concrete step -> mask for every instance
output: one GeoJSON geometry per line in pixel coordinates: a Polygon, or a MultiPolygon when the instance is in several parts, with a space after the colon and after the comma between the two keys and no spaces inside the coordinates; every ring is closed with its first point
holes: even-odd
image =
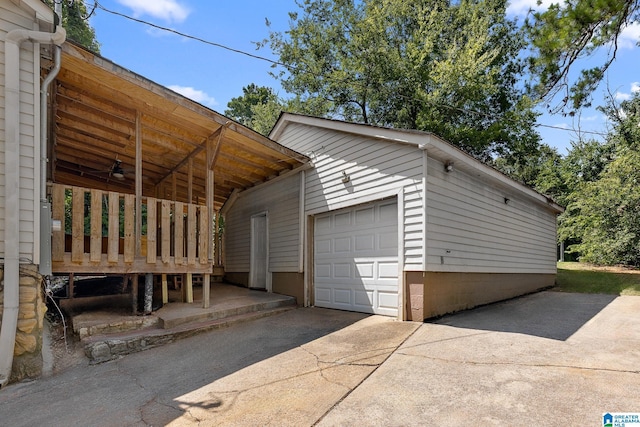
{"type": "Polygon", "coordinates": [[[269,301],[257,302],[250,304],[239,305],[232,300],[227,304],[217,304],[215,310],[203,310],[196,306],[183,306],[184,310],[163,311],[162,309],[155,313],[158,318],[158,327],[166,329],[170,329],[184,324],[208,321],[227,318],[255,312],[294,306],[296,305],[295,299],[286,296],[282,296],[276,300],[272,293],[269,301]]]}
{"type": "Polygon", "coordinates": [[[92,363],[99,363],[119,358],[125,355],[149,349],[197,334],[225,327],[232,325],[282,313],[296,308],[296,304],[290,304],[240,313],[223,318],[200,320],[176,325],[170,328],[163,328],[158,326],[120,333],[89,336],[81,340],[86,355],[92,363]]]}

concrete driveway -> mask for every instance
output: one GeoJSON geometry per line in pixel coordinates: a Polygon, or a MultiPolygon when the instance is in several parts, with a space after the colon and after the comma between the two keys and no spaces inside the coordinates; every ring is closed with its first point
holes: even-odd
{"type": "Polygon", "coordinates": [[[445,317],[435,322],[422,325],[388,360],[321,420],[320,426],[353,425],[407,426],[411,425],[454,426],[476,425],[481,426],[602,426],[602,415],[606,412],[640,412],[640,297],[573,294],[545,292],[445,317]]]}
{"type": "Polygon", "coordinates": [[[81,365],[50,378],[10,386],[0,392],[0,424],[16,426],[46,425],[51,426],[90,425],[94,426],[289,425],[359,425],[420,425],[599,426],[603,412],[640,412],[640,298],[544,292],[446,317],[432,323],[402,323],[384,317],[312,308],[293,311],[193,337],[96,366],[81,365]]]}

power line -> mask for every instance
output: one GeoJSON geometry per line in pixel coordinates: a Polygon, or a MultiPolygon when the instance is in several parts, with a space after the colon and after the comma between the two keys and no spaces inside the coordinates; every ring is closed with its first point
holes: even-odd
{"type": "Polygon", "coordinates": [[[247,56],[287,68],[286,64],[264,57],[237,49],[218,43],[210,41],[194,36],[166,27],[161,26],[153,23],[129,16],[125,14],[105,8],[104,6],[97,1],[94,1],[94,8],[98,8],[108,13],[139,23],[164,31],[171,33],[206,44],[221,48],[229,51],[247,56]]]}
{"type": "Polygon", "coordinates": [[[586,134],[592,134],[601,136],[605,137],[609,135],[610,134],[596,131],[591,131],[581,130],[571,129],[559,126],[550,125],[542,124],[537,124],[534,126],[540,127],[551,128],[551,129],[567,131],[586,134]]]}

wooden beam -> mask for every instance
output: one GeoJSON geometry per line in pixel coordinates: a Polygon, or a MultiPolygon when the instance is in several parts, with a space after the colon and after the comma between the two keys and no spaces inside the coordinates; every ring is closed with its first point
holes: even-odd
{"type": "Polygon", "coordinates": [[[221,139],[224,133],[224,127],[220,134],[215,148],[210,141],[207,145],[207,165],[208,163],[206,181],[206,204],[207,212],[206,233],[208,242],[207,253],[207,260],[213,260],[213,237],[212,228],[214,209],[215,181],[213,167],[215,164],[219,151],[220,151],[221,139]]]}
{"type": "Polygon", "coordinates": [[[147,210],[147,253],[146,258],[148,264],[154,264],[158,261],[156,260],[157,246],[157,199],[155,198],[147,197],[147,204],[146,202],[147,210]]]}
{"type": "Polygon", "coordinates": [[[119,194],[115,192],[109,192],[108,201],[109,205],[108,224],[108,261],[110,262],[117,263],[119,258],[118,254],[119,250],[119,194]]]}
{"type": "Polygon", "coordinates": [[[53,219],[60,221],[61,230],[57,231],[54,231],[52,237],[52,262],[61,261],[64,259],[65,245],[65,187],[61,185],[54,184],[52,188],[52,207],[53,219]]]}
{"type": "Polygon", "coordinates": [[[81,262],[84,254],[84,197],[85,191],[82,189],[77,187],[73,187],[72,194],[72,243],[71,258],[72,262],[81,262]]]}
{"type": "Polygon", "coordinates": [[[187,199],[187,203],[192,203],[193,201],[193,159],[191,156],[188,161],[188,183],[187,194],[188,192],[187,199]]]}
{"type": "Polygon", "coordinates": [[[192,159],[205,149],[210,140],[221,134],[223,126],[222,126],[217,129],[197,147],[193,150],[173,168],[158,182],[161,183],[169,177],[171,176],[171,174],[179,170],[189,162],[189,159],[192,159]]]}
{"type": "Polygon", "coordinates": [[[135,195],[126,194],[124,197],[125,202],[124,207],[125,210],[124,215],[124,263],[133,263],[135,256],[136,245],[135,232],[135,195]]]}
{"type": "Polygon", "coordinates": [[[141,116],[140,111],[136,111],[135,140],[135,195],[136,199],[135,214],[135,229],[136,243],[135,256],[141,256],[142,221],[142,159],[142,147],[141,124],[141,116]]]}
{"type": "Polygon", "coordinates": [[[90,258],[92,262],[99,262],[101,258],[102,244],[102,193],[100,190],[92,189],[91,194],[90,241],[90,258]]]}

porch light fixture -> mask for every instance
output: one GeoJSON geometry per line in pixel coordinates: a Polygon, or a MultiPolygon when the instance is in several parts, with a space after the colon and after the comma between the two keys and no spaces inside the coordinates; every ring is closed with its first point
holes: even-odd
{"type": "Polygon", "coordinates": [[[350,177],[344,170],[342,173],[343,175],[342,182],[346,184],[346,183],[350,182],[350,177]]]}
{"type": "Polygon", "coordinates": [[[451,172],[453,169],[453,165],[455,164],[451,161],[446,161],[444,165],[444,170],[447,172],[451,172]]]}

